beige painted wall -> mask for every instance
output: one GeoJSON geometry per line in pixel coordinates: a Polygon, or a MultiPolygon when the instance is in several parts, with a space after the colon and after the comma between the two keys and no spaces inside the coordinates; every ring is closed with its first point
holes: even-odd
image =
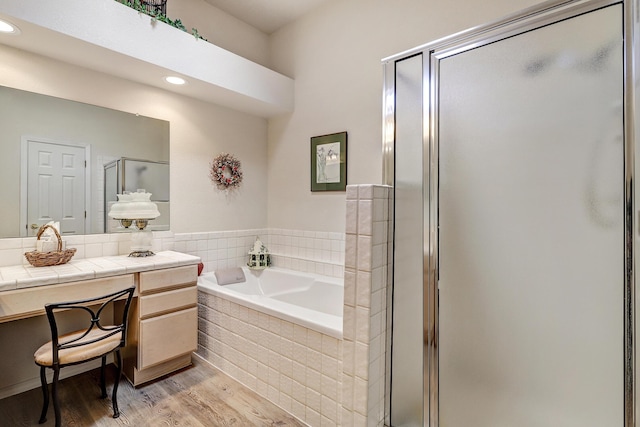
{"type": "Polygon", "coordinates": [[[167,2],[167,15],[171,20],[180,19],[190,33],[194,26],[202,36],[214,44],[264,66],[269,66],[268,36],[257,29],[243,22],[202,0],[179,0],[167,2]]]}
{"type": "Polygon", "coordinates": [[[270,227],[343,232],[345,221],[345,193],[310,193],[309,139],[313,136],[343,131],[348,131],[348,184],[382,183],[382,73],[381,59],[459,31],[497,19],[541,2],[537,0],[494,0],[490,2],[417,0],[333,0],[317,10],[273,34],[271,38],[271,68],[295,79],[295,109],[293,113],[269,121],[268,176],[269,187],[268,218],[270,227]]]}
{"type": "Polygon", "coordinates": [[[267,124],[265,119],[199,101],[156,88],[127,81],[0,45],[0,85],[41,93],[170,121],[171,229],[175,232],[193,232],[266,227],[266,151],[267,124]],[[233,153],[241,160],[244,173],[243,187],[236,194],[228,196],[214,188],[208,177],[209,162],[221,152],[233,153]]]}

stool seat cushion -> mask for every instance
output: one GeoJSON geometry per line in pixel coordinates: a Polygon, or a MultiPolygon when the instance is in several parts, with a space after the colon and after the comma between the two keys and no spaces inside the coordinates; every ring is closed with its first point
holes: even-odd
{"type": "MultiPolygon", "coordinates": [[[[122,331],[97,342],[59,350],[59,363],[63,365],[81,362],[98,357],[116,349],[120,345],[122,338],[122,331]]],[[[35,363],[41,366],[52,366],[53,362],[52,340],[40,347],[34,354],[35,363]]],[[[107,335],[111,332],[100,329],[94,329],[88,334],[76,343],[79,344],[107,335]]],[[[87,330],[83,330],[61,335],[58,342],[62,344],[82,335],[87,330]]]]}

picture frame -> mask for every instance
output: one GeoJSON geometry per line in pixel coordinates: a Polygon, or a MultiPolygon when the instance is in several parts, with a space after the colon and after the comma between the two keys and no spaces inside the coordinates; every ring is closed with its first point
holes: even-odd
{"type": "Polygon", "coordinates": [[[311,140],[310,158],[311,172],[311,192],[326,191],[346,191],[347,179],[347,131],[325,135],[312,137],[311,140]]]}

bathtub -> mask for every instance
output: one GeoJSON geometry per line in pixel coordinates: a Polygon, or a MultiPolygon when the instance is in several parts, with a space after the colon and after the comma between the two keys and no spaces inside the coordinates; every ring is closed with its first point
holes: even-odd
{"type": "Polygon", "coordinates": [[[341,279],[273,267],[262,270],[253,270],[243,266],[246,282],[219,286],[213,272],[205,273],[198,278],[198,290],[233,302],[254,310],[309,328],[338,339],[342,339],[343,319],[343,305],[344,285],[341,279]]]}

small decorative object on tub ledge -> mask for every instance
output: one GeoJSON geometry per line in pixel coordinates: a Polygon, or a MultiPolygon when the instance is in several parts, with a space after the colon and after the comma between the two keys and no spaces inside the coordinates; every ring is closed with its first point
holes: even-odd
{"type": "Polygon", "coordinates": [[[45,230],[52,229],[57,239],[57,250],[46,252],[37,250],[28,252],[25,253],[25,257],[32,266],[37,267],[59,265],[67,263],[72,258],[77,249],[73,248],[62,250],[63,244],[60,234],[57,229],[51,224],[41,226],[37,234],[37,241],[39,242],[45,230]]]}
{"type": "Polygon", "coordinates": [[[267,249],[257,236],[252,248],[248,253],[249,257],[249,261],[246,265],[251,269],[264,269],[270,266],[271,262],[270,255],[267,249]]]}

